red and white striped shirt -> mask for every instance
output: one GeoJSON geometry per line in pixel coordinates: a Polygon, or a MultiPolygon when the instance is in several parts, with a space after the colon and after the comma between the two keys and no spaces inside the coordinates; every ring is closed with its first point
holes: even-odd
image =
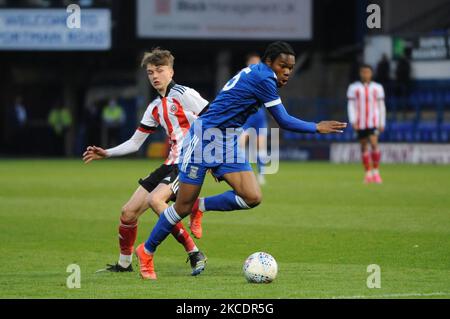
{"type": "Polygon", "coordinates": [[[152,133],[157,127],[161,125],[169,138],[170,148],[170,152],[164,164],[169,165],[178,164],[182,145],[182,141],[184,137],[189,130],[191,125],[209,102],[202,98],[198,92],[191,88],[173,83],[168,87],[168,91],[164,97],[159,96],[150,103],[145,112],[138,130],[145,133],[152,133]]]}
{"type": "Polygon", "coordinates": [[[386,117],[386,109],[384,101],[385,95],[384,90],[382,85],[376,82],[364,83],[359,81],[351,84],[350,85],[347,92],[348,104],[348,113],[350,124],[355,125],[358,130],[385,127],[386,117]]]}

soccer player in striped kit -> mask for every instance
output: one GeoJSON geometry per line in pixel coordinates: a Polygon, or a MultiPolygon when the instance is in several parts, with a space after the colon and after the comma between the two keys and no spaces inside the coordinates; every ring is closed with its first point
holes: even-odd
{"type": "Polygon", "coordinates": [[[364,64],[359,68],[360,76],[360,81],[355,82],[350,85],[347,92],[349,121],[356,132],[361,148],[362,162],[366,173],[365,174],[364,183],[382,183],[382,179],[380,175],[379,168],[381,153],[378,144],[378,137],[380,133],[384,131],[386,120],[386,109],[384,100],[385,96],[384,90],[382,85],[372,81],[373,73],[371,66],[364,64]],[[371,148],[371,152],[369,152],[369,143],[371,148]]]}
{"type": "MultiPolygon", "coordinates": [[[[118,146],[106,150],[96,146],[89,146],[83,156],[85,163],[110,157],[121,156],[138,151],[148,136],[154,132],[158,126],[162,126],[170,140],[170,152],[165,162],[146,177],[138,181],[140,185],[132,196],[122,209],[119,230],[119,239],[120,253],[118,262],[107,266],[106,271],[117,272],[132,272],[132,256],[137,234],[138,219],[148,208],[152,208],[157,215],[163,212],[168,206],[167,202],[175,198],[178,190],[178,164],[180,156],[182,141],[194,121],[206,108],[208,101],[202,98],[198,92],[191,88],[176,84],[172,79],[174,72],[173,68],[174,58],[170,51],[156,48],[144,55],[141,65],[145,68],[151,85],[156,89],[158,96],[149,104],[137,129],[131,138],[118,146]]],[[[172,231],[173,236],[185,248],[192,267],[192,275],[198,275],[205,269],[206,257],[198,248],[186,229],[181,222],[176,224],[172,231]]],[[[201,212],[197,212],[199,199],[193,207],[193,215],[201,218],[201,212]]],[[[201,227],[201,220],[197,220],[197,227],[201,227]]],[[[191,218],[191,230],[194,232],[191,218]]]]}

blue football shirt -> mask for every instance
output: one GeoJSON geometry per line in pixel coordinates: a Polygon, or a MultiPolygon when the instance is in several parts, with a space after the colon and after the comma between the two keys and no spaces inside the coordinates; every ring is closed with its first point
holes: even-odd
{"type": "Polygon", "coordinates": [[[208,111],[199,118],[202,120],[202,129],[217,128],[224,130],[227,128],[238,128],[242,127],[250,115],[258,111],[258,108],[262,105],[269,107],[281,104],[281,100],[278,93],[277,82],[276,76],[272,69],[262,62],[243,69],[226,84],[209,107],[208,111]]]}

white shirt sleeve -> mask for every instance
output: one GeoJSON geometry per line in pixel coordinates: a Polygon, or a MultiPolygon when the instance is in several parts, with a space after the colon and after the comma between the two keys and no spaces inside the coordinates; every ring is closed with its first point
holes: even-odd
{"type": "Polygon", "coordinates": [[[154,117],[153,112],[153,111],[156,106],[155,101],[153,101],[147,108],[143,116],[141,121],[142,127],[151,128],[154,130],[155,129],[159,126],[159,120],[154,117]]]}
{"type": "Polygon", "coordinates": [[[197,115],[202,111],[209,102],[205,99],[195,90],[191,88],[187,88],[187,89],[184,93],[180,95],[180,102],[185,110],[189,111],[197,115]]]}
{"type": "Polygon", "coordinates": [[[353,126],[356,122],[356,99],[354,87],[353,85],[350,85],[347,91],[347,100],[348,98],[347,108],[349,121],[353,126]]]}
{"type": "Polygon", "coordinates": [[[122,156],[128,154],[133,153],[139,150],[139,149],[142,145],[149,134],[141,131],[140,130],[136,130],[132,137],[130,139],[123,143],[113,148],[108,149],[106,150],[107,154],[107,157],[111,157],[122,156]]]}

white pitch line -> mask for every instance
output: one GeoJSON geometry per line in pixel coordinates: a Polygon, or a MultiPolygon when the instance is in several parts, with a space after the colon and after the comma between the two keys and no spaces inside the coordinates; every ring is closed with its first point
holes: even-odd
{"type": "Polygon", "coordinates": [[[331,299],[357,299],[376,298],[380,298],[401,297],[417,297],[438,296],[450,296],[450,292],[434,292],[432,293],[412,293],[394,294],[372,295],[367,295],[345,296],[339,296],[331,297],[331,299]]]}

